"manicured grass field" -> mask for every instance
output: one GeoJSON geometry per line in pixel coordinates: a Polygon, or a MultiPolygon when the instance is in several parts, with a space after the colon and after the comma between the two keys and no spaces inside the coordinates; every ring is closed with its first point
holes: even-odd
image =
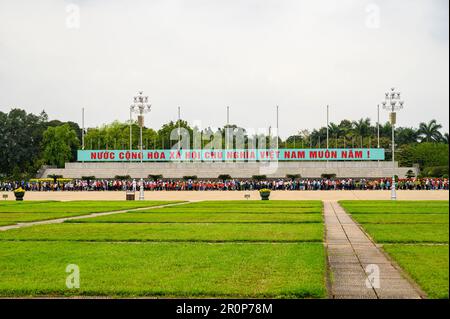
{"type": "Polygon", "coordinates": [[[156,222],[161,223],[206,223],[299,223],[322,223],[322,206],[321,202],[313,201],[296,202],[274,201],[270,201],[270,204],[262,202],[248,201],[238,201],[228,202],[219,201],[217,202],[203,202],[186,204],[179,207],[169,207],[145,211],[133,212],[93,218],[86,220],[76,220],[72,222],[83,222],[90,223],[94,222],[111,223],[125,223],[129,222],[152,223],[156,222]]]}
{"type": "Polygon", "coordinates": [[[152,223],[156,222],[161,223],[256,223],[308,223],[318,223],[322,222],[322,218],[321,214],[287,213],[234,213],[212,212],[200,212],[202,213],[188,211],[184,212],[164,212],[160,210],[155,210],[155,212],[133,212],[96,217],[82,220],[74,220],[70,222],[95,223],[93,222],[110,223],[125,223],[129,222],[136,223],[152,223]]]}
{"type": "Polygon", "coordinates": [[[15,224],[15,222],[0,222],[0,226],[4,226],[11,225],[15,224]]]}
{"type": "Polygon", "coordinates": [[[51,243],[37,242],[0,242],[0,268],[2,272],[0,295],[97,295],[120,296],[165,296],[260,297],[324,297],[326,293],[324,285],[324,253],[322,244],[195,244],[146,243],[142,244],[75,243],[59,242],[51,243]],[[80,269],[80,290],[68,290],[65,285],[65,269],[67,264],[77,264],[80,269]]]}
{"type": "Polygon", "coordinates": [[[14,229],[9,231],[0,233],[0,239],[17,240],[74,241],[173,241],[208,242],[243,242],[247,241],[256,242],[322,242],[323,236],[323,225],[319,223],[293,224],[281,224],[257,223],[247,224],[239,223],[235,224],[229,223],[124,223],[117,224],[100,223],[66,223],[62,224],[40,225],[29,228],[14,229]]]}
{"type": "Polygon", "coordinates": [[[341,201],[340,203],[377,243],[384,244],[383,247],[392,257],[422,288],[431,298],[448,298],[449,280],[449,259],[448,255],[449,247],[449,201],[341,201]]]}
{"type": "Polygon", "coordinates": [[[37,213],[41,212],[52,213],[91,213],[122,210],[135,208],[156,206],[171,203],[177,203],[173,201],[79,201],[61,202],[57,201],[47,202],[35,202],[31,201],[15,202],[10,202],[6,201],[4,202],[0,202],[0,213],[37,213]]]}
{"type": "Polygon", "coordinates": [[[382,213],[383,214],[391,213],[400,214],[404,213],[407,214],[416,214],[414,213],[423,214],[432,213],[449,214],[449,201],[383,201],[379,200],[375,201],[351,201],[345,200],[339,202],[345,209],[352,211],[352,214],[373,213],[378,214],[382,213]]]}
{"type": "Polygon", "coordinates": [[[0,232],[0,296],[75,295],[197,297],[240,297],[323,298],[327,295],[325,284],[326,268],[325,253],[323,243],[322,203],[318,201],[268,201],[229,201],[194,203],[136,213],[123,213],[68,223],[36,226],[0,232]],[[81,280],[79,289],[68,289],[65,285],[66,276],[65,269],[68,264],[78,264],[81,280]]]}
{"type": "Polygon", "coordinates": [[[449,245],[384,245],[384,249],[398,262],[400,266],[408,272],[411,276],[428,294],[430,298],[448,298],[449,280],[449,245]]]}
{"type": "Polygon", "coordinates": [[[93,213],[122,210],[163,205],[177,202],[159,201],[84,201],[65,202],[47,201],[26,201],[22,202],[10,201],[0,202],[0,223],[13,224],[20,222],[29,222],[34,221],[54,219],[66,217],[85,215],[93,213]]]}
{"type": "Polygon", "coordinates": [[[428,224],[412,223],[414,224],[404,223],[401,224],[397,223],[395,224],[363,224],[364,229],[368,232],[375,241],[379,243],[448,243],[449,239],[449,231],[448,224],[428,224]]]}

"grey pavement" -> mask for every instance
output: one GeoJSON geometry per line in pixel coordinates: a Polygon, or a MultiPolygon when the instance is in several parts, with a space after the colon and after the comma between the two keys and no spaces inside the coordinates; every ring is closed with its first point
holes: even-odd
{"type": "Polygon", "coordinates": [[[331,275],[331,286],[330,297],[338,299],[418,299],[424,294],[402,274],[398,267],[394,264],[354,221],[336,201],[324,201],[324,214],[326,233],[326,244],[328,251],[328,262],[331,275]]]}

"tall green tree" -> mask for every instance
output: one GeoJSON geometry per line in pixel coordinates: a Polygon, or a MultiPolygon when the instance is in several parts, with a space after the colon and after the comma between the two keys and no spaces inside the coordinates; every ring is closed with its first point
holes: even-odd
{"type": "Polygon", "coordinates": [[[193,129],[189,126],[188,121],[180,120],[176,122],[171,121],[168,123],[164,124],[158,132],[159,139],[161,144],[164,143],[164,148],[169,149],[173,147],[178,141],[178,135],[177,131],[178,127],[182,128],[188,131],[189,136],[184,136],[182,131],[181,134],[181,138],[189,138],[189,144],[192,148],[192,143],[193,129]]]}
{"type": "Polygon", "coordinates": [[[41,156],[41,150],[40,146],[42,139],[42,134],[46,127],[46,123],[48,118],[44,111],[38,115],[27,113],[23,110],[15,108],[7,113],[0,112],[0,175],[13,177],[19,179],[34,175],[41,164],[40,158],[41,156]]]}
{"type": "Polygon", "coordinates": [[[368,118],[364,119],[362,119],[353,122],[353,128],[356,134],[354,135],[361,137],[365,137],[369,135],[371,130],[370,131],[371,126],[370,119],[368,118]]]}
{"type": "Polygon", "coordinates": [[[54,127],[50,126],[43,134],[43,139],[42,143],[44,160],[45,160],[47,164],[54,165],[58,167],[64,167],[64,163],[70,160],[72,156],[72,148],[79,148],[79,140],[76,133],[74,129],[72,129],[68,123],[63,125],[54,127]]]}
{"type": "Polygon", "coordinates": [[[434,119],[427,123],[423,122],[419,124],[419,128],[418,132],[422,142],[438,142],[442,139],[442,135],[440,131],[442,127],[442,125],[438,124],[436,120],[434,119]]]}
{"type": "Polygon", "coordinates": [[[417,143],[419,136],[418,130],[413,128],[403,127],[399,127],[398,129],[397,127],[395,134],[396,134],[395,138],[396,144],[400,145],[417,143]]]}

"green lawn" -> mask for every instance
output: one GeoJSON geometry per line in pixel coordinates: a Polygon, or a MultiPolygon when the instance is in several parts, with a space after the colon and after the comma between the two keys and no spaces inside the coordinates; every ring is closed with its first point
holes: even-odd
{"type": "Polygon", "coordinates": [[[325,269],[323,245],[319,244],[179,244],[158,243],[130,244],[46,242],[0,242],[0,267],[2,274],[0,282],[0,295],[6,296],[47,295],[83,295],[138,296],[261,297],[325,297],[326,291],[324,284],[325,269]],[[77,264],[80,269],[80,289],[71,290],[65,287],[66,276],[65,269],[67,264],[77,264]]]}
{"type": "Polygon", "coordinates": [[[368,232],[375,241],[379,243],[448,243],[449,239],[449,231],[448,224],[423,224],[415,223],[411,224],[407,223],[400,224],[363,224],[364,229],[368,232]]]}
{"type": "Polygon", "coordinates": [[[94,213],[149,207],[162,205],[178,202],[158,201],[128,201],[75,201],[71,202],[41,201],[25,201],[23,202],[9,201],[0,202],[0,227],[4,222],[4,225],[13,224],[21,222],[28,222],[61,218],[66,217],[79,216],[94,213]]]}
{"type": "Polygon", "coordinates": [[[418,213],[414,214],[401,213],[401,214],[392,213],[384,214],[377,214],[353,214],[354,219],[359,223],[364,224],[402,224],[406,223],[411,224],[448,224],[449,217],[448,214],[431,213],[421,214],[418,213]]]}
{"type": "MultiPolygon", "coordinates": [[[[326,269],[325,250],[323,244],[322,202],[318,201],[229,201],[194,203],[136,213],[123,213],[62,224],[40,225],[0,232],[0,296],[75,295],[197,297],[236,297],[324,298],[327,294],[325,283],[326,269]],[[69,264],[77,264],[80,268],[81,281],[80,289],[71,290],[65,287],[66,276],[65,267],[69,264]]],[[[106,203],[102,206],[109,209],[119,203],[106,203]]]]}
{"type": "Polygon", "coordinates": [[[170,203],[175,203],[177,202],[161,201],[81,201],[59,202],[40,202],[26,201],[20,202],[12,201],[0,202],[0,213],[79,213],[83,214],[101,212],[122,210],[136,208],[164,205],[170,203]]]}
{"type": "Polygon", "coordinates": [[[1,223],[0,221],[0,226],[4,226],[16,224],[15,222],[8,222],[2,221],[1,223]]]}
{"type": "Polygon", "coordinates": [[[377,243],[384,244],[384,248],[398,263],[422,288],[431,298],[448,298],[449,280],[448,274],[449,270],[448,247],[449,237],[449,201],[341,201],[340,203],[377,243]]]}
{"type": "Polygon", "coordinates": [[[76,222],[91,223],[95,222],[110,223],[152,223],[156,222],[161,223],[210,223],[291,223],[322,223],[322,218],[321,214],[304,214],[280,213],[276,214],[258,213],[243,213],[203,212],[200,213],[188,211],[179,213],[175,212],[170,213],[162,212],[149,212],[145,213],[137,212],[133,212],[110,215],[80,220],[73,220],[70,222],[76,222]]]}
{"type": "Polygon", "coordinates": [[[392,213],[399,214],[403,213],[408,214],[413,214],[417,213],[419,214],[434,213],[449,214],[449,201],[353,201],[345,200],[339,202],[347,211],[351,211],[354,214],[369,213],[382,214],[392,213]]]}
{"type": "Polygon", "coordinates": [[[428,294],[430,298],[448,298],[449,282],[449,249],[448,245],[384,245],[384,249],[395,259],[428,294]]]}
{"type": "Polygon", "coordinates": [[[29,228],[23,228],[0,232],[0,240],[14,240],[77,241],[174,241],[209,242],[243,242],[247,241],[256,242],[323,242],[323,224],[319,223],[291,224],[282,224],[256,223],[250,224],[238,223],[234,224],[230,223],[124,223],[117,224],[105,223],[65,223],[61,224],[40,225],[29,228]]]}

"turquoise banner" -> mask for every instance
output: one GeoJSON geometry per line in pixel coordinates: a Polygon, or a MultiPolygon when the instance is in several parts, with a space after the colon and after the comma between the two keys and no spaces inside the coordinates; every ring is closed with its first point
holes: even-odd
{"type": "Polygon", "coordinates": [[[219,162],[226,161],[324,161],[360,161],[381,160],[385,160],[385,153],[384,149],[372,148],[354,148],[352,149],[248,149],[226,150],[167,150],[146,150],[142,151],[136,150],[78,150],[77,160],[84,162],[140,162],[142,156],[142,161],[149,162],[184,161],[215,161],[219,162]]]}

